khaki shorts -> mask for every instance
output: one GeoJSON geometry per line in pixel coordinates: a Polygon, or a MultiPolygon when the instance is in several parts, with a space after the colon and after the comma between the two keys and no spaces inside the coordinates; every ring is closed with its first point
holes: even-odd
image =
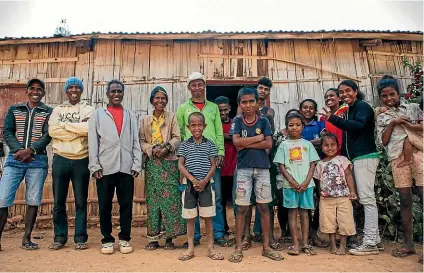
{"type": "Polygon", "coordinates": [[[319,205],[320,223],[320,231],[323,233],[329,233],[327,234],[336,233],[338,229],[339,235],[348,236],[355,235],[356,231],[353,216],[353,210],[351,200],[347,197],[323,197],[321,196],[319,205]]]}
{"type": "Polygon", "coordinates": [[[395,187],[396,188],[407,188],[412,187],[412,176],[415,180],[416,186],[423,186],[423,153],[414,148],[412,158],[412,164],[399,168],[396,166],[401,162],[402,162],[404,158],[403,154],[399,157],[391,161],[392,171],[395,187]]]}

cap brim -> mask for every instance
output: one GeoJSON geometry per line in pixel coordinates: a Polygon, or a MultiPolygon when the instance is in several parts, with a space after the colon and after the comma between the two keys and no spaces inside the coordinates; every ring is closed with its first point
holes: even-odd
{"type": "Polygon", "coordinates": [[[33,83],[38,82],[44,90],[45,88],[45,84],[42,80],[35,78],[30,80],[29,80],[27,84],[27,88],[29,88],[33,83]]]}

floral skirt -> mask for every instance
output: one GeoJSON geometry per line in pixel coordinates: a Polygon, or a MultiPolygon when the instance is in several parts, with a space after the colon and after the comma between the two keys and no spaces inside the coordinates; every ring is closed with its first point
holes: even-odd
{"type": "Polygon", "coordinates": [[[170,161],[154,158],[156,159],[149,159],[146,163],[146,183],[145,187],[147,208],[147,236],[150,241],[156,241],[162,238],[173,238],[177,236],[186,234],[186,221],[181,217],[182,213],[182,207],[181,196],[178,188],[180,177],[178,169],[178,161],[170,161]]]}

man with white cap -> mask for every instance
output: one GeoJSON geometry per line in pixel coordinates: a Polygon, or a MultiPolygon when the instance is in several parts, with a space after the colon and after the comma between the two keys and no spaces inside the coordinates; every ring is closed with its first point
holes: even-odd
{"type": "Polygon", "coordinates": [[[75,77],[71,77],[65,83],[64,90],[68,98],[64,103],[54,108],[51,116],[49,120],[49,134],[52,138],[53,156],[52,174],[54,205],[53,212],[54,234],[54,241],[49,248],[54,250],[58,250],[64,247],[68,238],[68,227],[66,205],[66,201],[68,194],[69,181],[72,180],[73,191],[75,202],[75,232],[74,241],[76,250],[83,250],[87,248],[87,203],[90,174],[88,167],[89,162],[88,155],[88,121],[94,108],[81,100],[81,96],[84,88],[81,80],[75,77]]]}
{"type": "MultiPolygon", "coordinates": [[[[193,72],[188,79],[188,88],[191,93],[191,98],[177,108],[177,118],[181,133],[181,139],[185,140],[191,137],[191,133],[187,126],[189,115],[194,112],[201,112],[205,117],[207,127],[204,129],[203,135],[214,143],[218,149],[218,155],[216,158],[216,164],[217,168],[213,177],[213,181],[211,181],[215,191],[215,195],[216,215],[213,219],[213,227],[215,244],[222,246],[228,246],[228,242],[224,238],[225,233],[224,226],[223,208],[221,202],[221,182],[220,167],[222,167],[224,162],[224,139],[221,120],[219,110],[217,105],[207,100],[205,96],[206,86],[206,78],[199,72],[193,72]]],[[[200,223],[197,217],[195,224],[194,246],[200,245],[201,234],[200,233],[200,223]]],[[[185,247],[189,246],[186,242],[185,247]]]]}

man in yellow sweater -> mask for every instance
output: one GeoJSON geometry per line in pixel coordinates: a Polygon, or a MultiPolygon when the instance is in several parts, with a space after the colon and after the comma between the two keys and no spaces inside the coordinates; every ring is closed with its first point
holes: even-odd
{"type": "Polygon", "coordinates": [[[88,168],[89,161],[88,156],[88,120],[94,108],[81,100],[81,96],[83,91],[83,84],[81,80],[75,77],[71,77],[66,81],[64,90],[68,98],[64,103],[54,108],[49,121],[49,134],[52,139],[53,155],[52,172],[54,202],[53,215],[54,231],[54,241],[48,248],[58,250],[64,247],[67,242],[68,236],[68,227],[66,207],[66,201],[68,193],[69,181],[72,181],[73,190],[75,201],[75,232],[74,241],[76,250],[80,250],[87,249],[87,206],[88,190],[90,175],[88,168]]]}

